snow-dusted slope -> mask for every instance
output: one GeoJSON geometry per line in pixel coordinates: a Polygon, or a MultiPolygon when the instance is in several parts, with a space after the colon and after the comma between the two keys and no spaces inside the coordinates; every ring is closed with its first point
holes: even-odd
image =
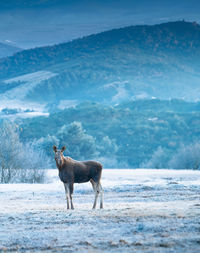
{"type": "MultiPolygon", "coordinates": [[[[42,104],[34,102],[27,101],[26,97],[28,93],[32,90],[39,84],[43,81],[51,78],[57,75],[58,74],[47,71],[38,71],[33,73],[32,73],[15,77],[16,78],[9,79],[4,81],[5,84],[10,84],[14,83],[19,82],[20,84],[13,88],[9,89],[5,92],[1,94],[0,95],[0,99],[1,103],[0,106],[0,110],[4,108],[14,109],[23,110],[21,111],[27,110],[31,110],[35,112],[31,114],[27,112],[27,116],[34,115],[32,116],[38,115],[42,115],[44,114],[44,110],[45,104],[42,104]]],[[[20,115],[24,117],[24,113],[20,115]]]]}
{"type": "Polygon", "coordinates": [[[150,170],[108,170],[104,169],[102,182],[104,189],[104,210],[91,210],[93,199],[92,186],[88,183],[75,185],[74,201],[75,211],[67,210],[64,192],[64,188],[57,175],[57,170],[48,172],[48,183],[39,185],[21,184],[0,185],[0,250],[46,251],[52,251],[56,252],[63,251],[92,252],[198,252],[200,248],[199,224],[200,206],[199,196],[200,192],[200,171],[150,170]]]}
{"type": "Polygon", "coordinates": [[[51,78],[55,76],[57,74],[47,71],[38,71],[36,72],[20,76],[6,80],[3,82],[7,84],[15,82],[21,82],[23,83],[17,86],[17,87],[7,91],[7,92],[4,93],[2,97],[4,98],[11,99],[24,99],[30,90],[31,90],[37,86],[40,82],[51,78]]]}

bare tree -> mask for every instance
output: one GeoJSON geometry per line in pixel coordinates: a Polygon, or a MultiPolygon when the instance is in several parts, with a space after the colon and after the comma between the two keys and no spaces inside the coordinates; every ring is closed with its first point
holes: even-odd
{"type": "Polygon", "coordinates": [[[36,150],[32,144],[28,143],[24,144],[20,141],[19,134],[19,130],[18,126],[14,123],[9,122],[7,121],[3,121],[0,127],[0,183],[17,182],[41,182],[44,177],[44,172],[43,168],[48,167],[49,161],[44,152],[40,150],[36,150]]]}
{"type": "Polygon", "coordinates": [[[140,167],[149,168],[154,168],[159,169],[166,168],[168,167],[169,155],[170,155],[168,151],[168,150],[165,149],[159,146],[154,152],[150,160],[144,163],[142,163],[140,167]]]}
{"type": "Polygon", "coordinates": [[[200,169],[200,143],[192,143],[194,144],[186,145],[182,145],[176,153],[169,162],[169,167],[173,169],[189,169],[196,170],[200,169]]]}

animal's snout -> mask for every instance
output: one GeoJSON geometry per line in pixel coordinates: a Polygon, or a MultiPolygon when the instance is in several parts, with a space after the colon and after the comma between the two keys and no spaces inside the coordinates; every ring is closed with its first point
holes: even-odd
{"type": "Polygon", "coordinates": [[[57,157],[55,157],[55,161],[58,162],[60,162],[61,159],[57,157]]]}
{"type": "Polygon", "coordinates": [[[62,158],[60,157],[55,157],[56,164],[57,162],[60,166],[62,163],[62,158]]]}

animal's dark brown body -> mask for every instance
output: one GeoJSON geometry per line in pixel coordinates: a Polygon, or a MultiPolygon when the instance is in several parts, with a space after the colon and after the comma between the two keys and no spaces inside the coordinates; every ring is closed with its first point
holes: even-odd
{"type": "Polygon", "coordinates": [[[69,157],[65,157],[62,166],[58,166],[60,180],[64,183],[82,183],[90,181],[92,179],[96,182],[100,181],[102,170],[102,166],[99,162],[93,161],[76,161],[69,157]]]}
{"type": "Polygon", "coordinates": [[[61,150],[57,150],[55,146],[53,147],[55,154],[55,158],[57,167],[59,170],[59,176],[60,180],[64,183],[66,193],[67,201],[67,206],[69,209],[69,204],[68,199],[70,195],[71,203],[71,208],[73,209],[72,197],[73,191],[73,187],[74,183],[82,183],[90,181],[92,184],[93,188],[95,192],[95,201],[93,207],[94,208],[96,207],[96,203],[97,199],[99,193],[101,193],[101,199],[100,208],[103,208],[103,195],[102,188],[100,182],[102,171],[102,167],[101,163],[94,161],[76,161],[69,157],[64,157],[63,152],[65,150],[65,146],[61,150]]]}

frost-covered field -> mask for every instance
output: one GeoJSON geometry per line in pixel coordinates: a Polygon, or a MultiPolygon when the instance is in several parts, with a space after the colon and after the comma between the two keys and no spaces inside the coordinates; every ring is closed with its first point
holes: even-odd
{"type": "Polygon", "coordinates": [[[0,251],[42,252],[71,252],[75,251],[80,252],[200,252],[200,172],[194,171],[152,170],[116,170],[104,170],[102,184],[104,188],[104,210],[91,210],[94,197],[90,183],[75,185],[74,200],[75,210],[67,210],[66,205],[63,186],[57,176],[57,171],[48,171],[48,183],[34,185],[26,184],[0,184],[0,251]]]}

